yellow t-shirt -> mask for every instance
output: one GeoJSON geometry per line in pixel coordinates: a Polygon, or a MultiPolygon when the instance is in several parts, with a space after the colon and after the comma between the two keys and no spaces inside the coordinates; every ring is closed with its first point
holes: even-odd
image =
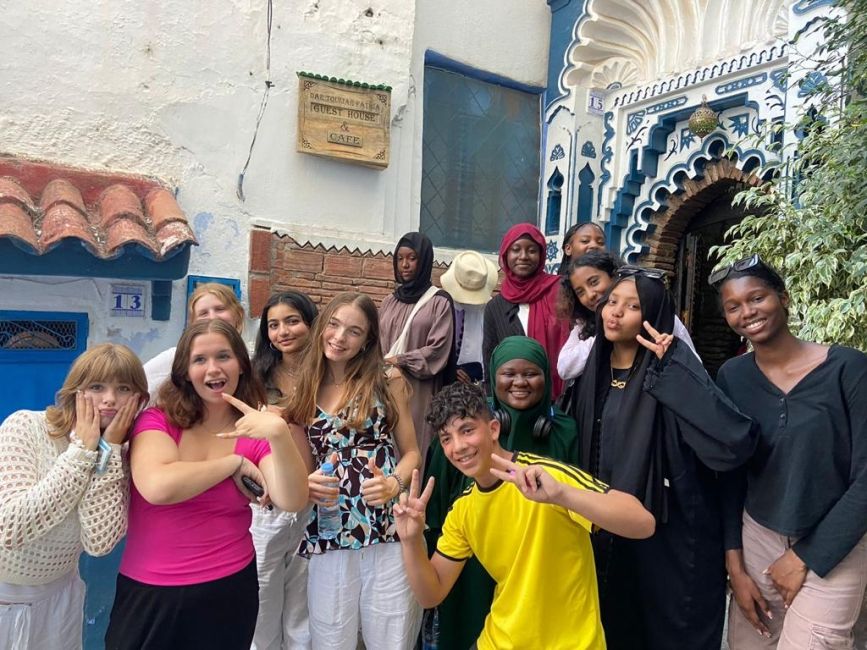
{"type": "MultiPolygon", "coordinates": [[[[455,501],[445,520],[437,548],[438,553],[451,560],[464,561],[475,555],[497,584],[490,612],[478,642],[479,650],[535,649],[604,650],[605,642],[600,617],[594,559],[589,536],[593,524],[579,515],[559,506],[533,502],[525,498],[513,484],[499,482],[487,490],[473,484],[455,501]]],[[[558,481],[583,490],[606,492],[607,486],[581,470],[564,463],[519,451],[512,460],[521,465],[539,464],[558,481]]]]}

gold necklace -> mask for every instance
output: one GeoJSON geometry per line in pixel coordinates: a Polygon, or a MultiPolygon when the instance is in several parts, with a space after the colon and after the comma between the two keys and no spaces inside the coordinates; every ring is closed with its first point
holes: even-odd
{"type": "MultiPolygon", "coordinates": [[[[614,355],[613,350],[609,358],[609,364],[611,380],[610,381],[610,387],[621,390],[625,388],[635,369],[634,360],[625,379],[615,379],[614,374],[613,357],[614,355]]],[[[622,368],[617,370],[623,370],[622,368]]]]}
{"type": "Polygon", "coordinates": [[[626,379],[614,379],[614,370],[613,366],[610,366],[610,370],[611,376],[610,386],[617,389],[624,389],[631,376],[631,369],[629,375],[627,375],[626,379]]]}

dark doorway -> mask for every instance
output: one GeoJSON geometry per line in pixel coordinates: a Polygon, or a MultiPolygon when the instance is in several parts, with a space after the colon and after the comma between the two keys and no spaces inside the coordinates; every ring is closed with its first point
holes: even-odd
{"type": "Polygon", "coordinates": [[[679,243],[673,292],[679,316],[690,332],[697,350],[710,375],[714,378],[722,363],[741,352],[742,342],[727,326],[719,308],[716,291],[707,284],[707,279],[715,263],[708,260],[710,248],[723,243],[725,232],[743,218],[744,214],[740,208],[732,205],[732,198],[742,187],[738,184],[731,184],[692,217],[679,243]]]}

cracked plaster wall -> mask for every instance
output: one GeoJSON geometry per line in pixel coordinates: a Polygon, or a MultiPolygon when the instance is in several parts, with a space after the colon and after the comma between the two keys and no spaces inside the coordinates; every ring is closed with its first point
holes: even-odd
{"type": "MultiPolygon", "coordinates": [[[[0,87],[0,154],[48,160],[62,164],[155,176],[174,188],[201,245],[192,251],[189,273],[241,279],[245,304],[249,229],[262,224],[317,242],[390,250],[399,234],[418,227],[421,162],[421,92],[424,52],[429,48],[473,66],[527,83],[544,85],[550,13],[544,0],[416,0],[309,0],[274,4],[270,64],[271,91],[244,182],[245,202],[237,197],[238,178],[247,157],[266,81],[267,3],[263,0],[165,1],[154,3],[69,1],[64,3],[41,2],[12,5],[3,13],[6,26],[0,48],[4,71],[0,87]],[[391,164],[379,172],[295,152],[298,70],[392,85],[391,164]]],[[[90,342],[109,340],[128,343],[145,359],[175,343],[183,324],[186,280],[174,282],[171,322],[107,317],[110,279],[0,278],[0,309],[87,311],[90,317],[90,342]]],[[[255,327],[249,321],[245,336],[252,338],[255,327]]]]}

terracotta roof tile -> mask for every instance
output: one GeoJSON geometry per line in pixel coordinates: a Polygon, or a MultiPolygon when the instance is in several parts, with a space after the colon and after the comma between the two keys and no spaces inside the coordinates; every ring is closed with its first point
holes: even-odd
{"type": "Polygon", "coordinates": [[[164,224],[174,221],[186,223],[185,215],[178,205],[172,193],[164,188],[157,188],[152,190],[145,196],[144,203],[146,211],[152,220],[155,231],[159,231],[164,224]]]}
{"type": "Polygon", "coordinates": [[[39,251],[39,242],[32,225],[31,217],[22,207],[19,202],[8,202],[0,203],[0,237],[13,239],[17,243],[23,243],[30,247],[34,253],[39,251]]]}
{"type": "Polygon", "coordinates": [[[89,224],[86,216],[65,202],[54,202],[44,214],[41,224],[41,233],[40,240],[42,252],[47,252],[62,240],[68,238],[78,238],[92,254],[99,256],[100,252],[99,244],[93,231],[89,224]]]}
{"type": "Polygon", "coordinates": [[[178,248],[197,243],[186,217],[170,191],[152,179],[116,174],[107,174],[31,161],[0,157],[0,240],[8,238],[37,255],[44,254],[64,240],[77,239],[95,256],[106,259],[121,255],[130,247],[159,260],[171,255],[178,248]]]}
{"type": "Polygon", "coordinates": [[[69,205],[86,217],[87,211],[80,191],[70,182],[64,179],[56,179],[49,182],[43,190],[40,199],[40,207],[45,213],[56,204],[61,203],[69,205]]]}
{"type": "Polygon", "coordinates": [[[118,254],[120,248],[126,245],[134,243],[138,244],[152,251],[153,245],[147,231],[137,220],[125,218],[116,218],[108,228],[106,232],[106,240],[105,247],[109,256],[113,257],[118,254]]]}
{"type": "Polygon", "coordinates": [[[4,177],[0,179],[0,202],[17,202],[28,211],[33,212],[34,208],[30,197],[26,190],[13,178],[4,177]]]}
{"type": "Polygon", "coordinates": [[[117,220],[123,218],[133,219],[144,225],[143,207],[141,201],[131,189],[121,184],[115,184],[105,189],[98,200],[101,227],[107,229],[117,220]]]}
{"type": "Polygon", "coordinates": [[[192,232],[186,222],[176,221],[166,223],[157,233],[157,238],[161,247],[157,252],[158,256],[162,257],[174,248],[192,240],[195,242],[192,232]]]}

